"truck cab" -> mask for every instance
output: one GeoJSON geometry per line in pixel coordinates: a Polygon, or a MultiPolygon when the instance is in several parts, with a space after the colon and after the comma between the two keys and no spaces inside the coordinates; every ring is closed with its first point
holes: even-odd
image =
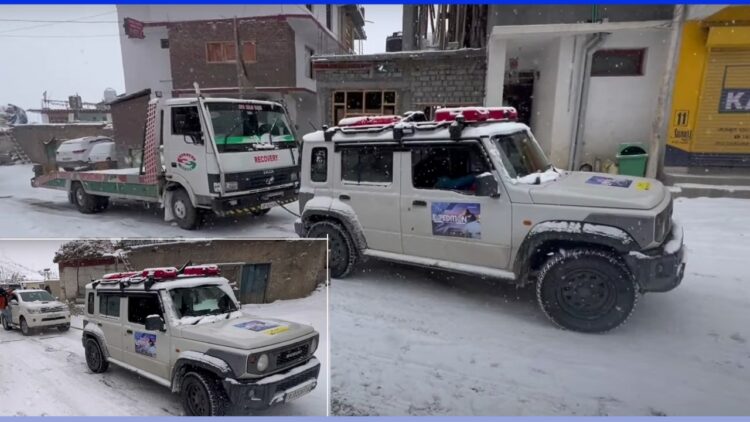
{"type": "Polygon", "coordinates": [[[672,200],[669,192],[660,182],[651,179],[559,170],[551,165],[527,125],[516,122],[516,110],[510,107],[443,109],[437,112],[435,121],[373,124],[374,118],[309,134],[305,138],[302,159],[300,202],[301,217],[294,226],[300,237],[329,237],[331,277],[346,277],[364,256],[506,280],[520,285],[535,284],[541,309],[555,324],[567,329],[586,332],[605,332],[623,323],[634,309],[641,292],[668,291],[680,284],[684,270],[681,228],[672,222],[672,200]]]}
{"type": "Polygon", "coordinates": [[[264,215],[274,206],[296,201],[299,185],[298,143],[294,127],[282,105],[272,102],[223,98],[205,98],[200,95],[192,98],[154,99],[148,103],[142,160],[139,167],[86,171],[60,171],[44,174],[38,165],[31,186],[66,190],[70,200],[82,213],[97,213],[106,210],[111,199],[157,203],[165,209],[165,221],[176,221],[181,228],[194,229],[200,225],[204,214],[211,213],[219,216],[264,215]]]}
{"type": "Polygon", "coordinates": [[[245,411],[260,410],[294,400],[312,391],[317,385],[320,363],[314,356],[319,340],[319,334],[313,327],[292,322],[243,314],[228,281],[222,277],[217,265],[198,265],[179,269],[172,267],[144,269],[140,271],[107,274],[86,286],[86,304],[82,340],[89,369],[96,374],[106,371],[110,363],[136,373],[180,394],[185,413],[190,416],[217,416],[229,411],[245,411]]]}

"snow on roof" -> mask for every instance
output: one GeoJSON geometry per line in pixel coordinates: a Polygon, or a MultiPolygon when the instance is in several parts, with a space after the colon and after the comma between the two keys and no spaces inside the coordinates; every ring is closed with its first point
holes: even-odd
{"type": "MultiPolygon", "coordinates": [[[[213,276],[209,277],[196,276],[180,276],[177,278],[157,281],[150,287],[149,291],[168,290],[179,288],[188,288],[206,285],[225,285],[230,283],[226,278],[213,276]]],[[[100,282],[95,289],[100,290],[106,290],[145,291],[145,279],[139,278],[140,282],[126,286],[121,289],[121,283],[101,283],[101,280],[97,280],[100,282]]],[[[86,284],[86,289],[94,289],[93,283],[86,284]]]]}

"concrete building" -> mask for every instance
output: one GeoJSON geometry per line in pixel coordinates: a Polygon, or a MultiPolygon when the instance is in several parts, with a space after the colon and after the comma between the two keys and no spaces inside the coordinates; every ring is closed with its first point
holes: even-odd
{"type": "Polygon", "coordinates": [[[443,106],[481,106],[484,99],[484,77],[486,70],[486,57],[484,49],[464,49],[456,50],[384,53],[371,55],[350,55],[316,56],[312,61],[318,83],[318,93],[319,117],[325,124],[334,125],[344,117],[401,114],[407,111],[423,111],[430,117],[435,108],[443,106]]]}
{"type": "Polygon", "coordinates": [[[286,104],[291,116],[303,133],[312,129],[308,122],[316,123],[316,86],[309,59],[316,54],[354,53],[358,48],[357,41],[364,39],[364,9],[356,5],[117,5],[118,19],[125,22],[121,30],[121,42],[126,92],[131,93],[150,88],[154,95],[165,97],[194,95],[193,83],[198,82],[204,95],[251,98],[280,101],[286,104]],[[243,60],[237,60],[238,50],[243,60]]]}

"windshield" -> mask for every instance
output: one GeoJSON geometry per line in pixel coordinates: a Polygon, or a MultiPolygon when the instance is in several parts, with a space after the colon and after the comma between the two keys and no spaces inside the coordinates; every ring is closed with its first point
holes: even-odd
{"type": "Polygon", "coordinates": [[[542,172],[550,168],[551,166],[543,152],[535,140],[524,130],[510,134],[493,136],[492,141],[500,152],[502,162],[510,177],[514,178],[518,177],[522,177],[533,173],[542,172]]]}
{"type": "Polygon", "coordinates": [[[215,139],[219,152],[238,152],[271,147],[280,148],[292,148],[296,146],[295,138],[283,109],[278,106],[259,104],[229,103],[209,103],[205,104],[209,111],[214,131],[215,139]]]}
{"type": "Polygon", "coordinates": [[[48,301],[55,301],[54,297],[46,291],[34,291],[32,292],[25,292],[19,293],[21,297],[24,302],[48,301]]]}
{"type": "Polygon", "coordinates": [[[231,312],[238,310],[234,300],[223,290],[217,286],[198,286],[200,287],[182,288],[177,288],[170,291],[171,298],[178,318],[212,315],[216,315],[231,312]]]}

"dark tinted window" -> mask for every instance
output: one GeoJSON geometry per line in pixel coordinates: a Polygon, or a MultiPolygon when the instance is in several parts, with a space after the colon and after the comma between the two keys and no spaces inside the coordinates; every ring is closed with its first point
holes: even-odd
{"type": "Polygon", "coordinates": [[[594,53],[592,61],[591,76],[640,76],[644,74],[643,68],[646,49],[610,49],[608,50],[599,50],[594,53]]]}
{"type": "Polygon", "coordinates": [[[368,146],[366,147],[346,148],[342,149],[342,180],[349,182],[360,183],[388,183],[392,182],[393,176],[393,150],[368,146]]]}
{"type": "Polygon", "coordinates": [[[94,312],[94,295],[93,293],[89,293],[88,295],[87,304],[87,313],[89,314],[93,314],[94,312]]]}
{"type": "Polygon", "coordinates": [[[178,135],[192,134],[201,131],[200,121],[197,107],[192,106],[188,107],[172,107],[172,133],[178,135]]]}
{"type": "Polygon", "coordinates": [[[314,182],[327,182],[327,148],[317,147],[318,148],[313,148],[311,156],[311,180],[314,182]]]}
{"type": "Polygon", "coordinates": [[[412,148],[412,183],[415,188],[424,189],[450,190],[472,192],[476,189],[476,176],[485,172],[489,171],[489,167],[477,144],[466,144],[458,146],[421,146],[412,148]]]}
{"type": "Polygon", "coordinates": [[[128,296],[128,321],[134,323],[145,325],[146,318],[150,315],[157,315],[162,316],[161,306],[157,295],[153,294],[147,295],[128,296]]]}
{"type": "Polygon", "coordinates": [[[115,317],[120,317],[120,297],[116,295],[108,294],[99,295],[99,313],[103,315],[115,317]]]}

